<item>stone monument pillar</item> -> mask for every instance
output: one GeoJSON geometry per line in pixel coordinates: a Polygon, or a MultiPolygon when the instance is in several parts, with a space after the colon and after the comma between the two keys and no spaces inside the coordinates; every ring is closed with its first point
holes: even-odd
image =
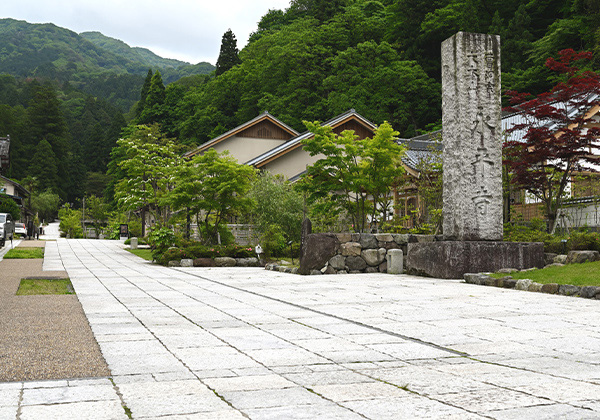
{"type": "Polygon", "coordinates": [[[502,151],[500,86],[500,38],[493,35],[460,32],[442,43],[442,57],[443,169],[443,241],[430,243],[408,243],[407,266],[409,273],[442,278],[462,278],[465,273],[493,271],[503,268],[519,269],[544,266],[543,243],[525,243],[503,242],[502,169],[502,151]]]}
{"type": "Polygon", "coordinates": [[[445,240],[478,241],[502,241],[503,233],[502,177],[501,93],[500,68],[500,36],[494,35],[459,32],[442,43],[442,73],[443,163],[443,231],[445,240]]]}

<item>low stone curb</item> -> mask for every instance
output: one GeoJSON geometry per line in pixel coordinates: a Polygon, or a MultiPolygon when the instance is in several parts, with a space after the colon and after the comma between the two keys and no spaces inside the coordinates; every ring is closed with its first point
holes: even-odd
{"type": "MultiPolygon", "coordinates": [[[[267,264],[265,267],[266,270],[275,271],[294,274],[298,274],[298,268],[296,267],[290,267],[282,266],[272,263],[274,264],[267,264]]],[[[319,274],[321,274],[320,271],[319,274]]]]}
{"type": "Polygon", "coordinates": [[[205,258],[189,259],[173,260],[168,262],[168,267],[258,267],[259,263],[258,259],[253,257],[247,258],[217,257],[215,258],[205,258]]]}
{"type": "Polygon", "coordinates": [[[522,290],[533,292],[571,296],[600,300],[600,287],[592,286],[585,286],[581,287],[572,285],[560,285],[555,283],[541,284],[528,279],[515,280],[510,276],[499,278],[494,278],[486,273],[465,273],[464,277],[465,283],[480,285],[522,290]]]}

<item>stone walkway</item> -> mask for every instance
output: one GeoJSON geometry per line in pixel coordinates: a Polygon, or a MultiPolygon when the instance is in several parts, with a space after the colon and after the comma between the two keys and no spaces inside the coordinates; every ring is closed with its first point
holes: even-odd
{"type": "Polygon", "coordinates": [[[37,382],[0,383],[0,418],[75,418],[268,419],[368,419],[441,418],[449,419],[600,418],[600,302],[470,285],[454,281],[374,274],[303,277],[258,269],[168,268],[151,265],[120,249],[117,241],[61,240],[47,244],[44,268],[67,270],[112,374],[109,378],[37,382]]]}

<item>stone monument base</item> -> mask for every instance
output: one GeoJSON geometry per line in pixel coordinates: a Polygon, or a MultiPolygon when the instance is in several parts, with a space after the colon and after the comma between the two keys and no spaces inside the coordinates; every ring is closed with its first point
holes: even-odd
{"type": "Polygon", "coordinates": [[[465,273],[492,272],[505,268],[525,269],[530,268],[542,268],[544,264],[544,258],[543,243],[487,241],[443,241],[428,243],[408,243],[407,272],[411,274],[448,279],[462,279],[465,273]]]}

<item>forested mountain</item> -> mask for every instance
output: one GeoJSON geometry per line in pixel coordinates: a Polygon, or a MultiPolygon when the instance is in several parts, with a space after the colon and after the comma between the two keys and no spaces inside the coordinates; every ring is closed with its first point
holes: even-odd
{"type": "Polygon", "coordinates": [[[132,48],[123,42],[103,35],[97,32],[89,32],[81,35],[50,23],[44,24],[33,24],[12,19],[0,19],[0,74],[5,73],[17,76],[43,78],[63,83],[67,82],[73,87],[106,99],[126,112],[138,99],[144,76],[150,67],[165,73],[165,81],[170,82],[175,81],[182,77],[199,74],[210,74],[215,67],[208,63],[199,63],[194,65],[176,60],[164,59],[143,48],[132,48]]]}
{"type": "Polygon", "coordinates": [[[205,62],[201,62],[194,65],[180,60],[162,58],[146,48],[132,47],[122,41],[106,36],[98,32],[82,32],[80,36],[105,50],[127,59],[132,62],[139,64],[144,71],[150,68],[160,70],[166,83],[170,83],[176,81],[185,76],[209,74],[216,69],[212,64],[205,62]]]}
{"type": "Polygon", "coordinates": [[[147,67],[153,67],[162,70],[166,68],[176,68],[182,66],[189,65],[189,63],[173,59],[166,59],[158,56],[148,49],[137,47],[132,47],[120,40],[106,36],[99,32],[81,32],[80,36],[98,46],[110,52],[147,67]]]}
{"type": "Polygon", "coordinates": [[[12,164],[10,176],[20,181],[29,176],[38,177],[38,189],[51,188],[73,203],[85,194],[98,193],[109,181],[106,171],[112,147],[125,124],[159,124],[164,134],[191,148],[267,111],[299,131],[304,131],[303,120],[326,120],[351,108],[378,124],[388,121],[404,138],[441,125],[440,42],[458,31],[493,33],[502,36],[502,88],[539,93],[554,83],[544,66],[545,59],[566,48],[595,52],[592,69],[600,68],[600,0],[292,0],[287,10],[267,10],[247,44],[238,54],[234,33],[224,35],[218,76],[206,62],[186,67],[94,32],[79,35],[51,24],[35,25],[10,19],[0,20],[0,73],[10,73],[0,77],[0,135],[11,134],[12,164]]]}

